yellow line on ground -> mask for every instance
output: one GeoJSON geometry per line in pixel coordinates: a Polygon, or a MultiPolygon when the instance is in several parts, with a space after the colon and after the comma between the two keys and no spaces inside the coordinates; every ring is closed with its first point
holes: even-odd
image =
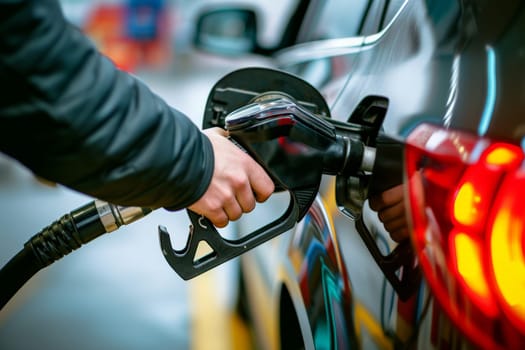
{"type": "Polygon", "coordinates": [[[251,349],[249,332],[246,326],[237,314],[231,311],[227,305],[221,305],[216,293],[218,278],[217,274],[213,271],[209,271],[191,281],[189,288],[190,311],[191,323],[191,350],[242,350],[251,349]]]}
{"type": "Polygon", "coordinates": [[[191,328],[192,336],[191,338],[192,350],[209,350],[213,349],[220,350],[230,350],[231,346],[228,335],[230,334],[227,322],[224,321],[228,318],[226,310],[218,304],[217,296],[214,294],[216,277],[215,273],[211,271],[196,278],[190,282],[189,291],[191,328]]]}

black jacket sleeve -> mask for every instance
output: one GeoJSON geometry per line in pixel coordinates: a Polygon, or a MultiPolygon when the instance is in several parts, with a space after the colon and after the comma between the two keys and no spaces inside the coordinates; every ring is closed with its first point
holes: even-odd
{"type": "Polygon", "coordinates": [[[207,137],[183,114],[171,108],[136,78],[115,68],[109,60],[100,54],[86,37],[66,21],[56,0],[0,0],[0,151],[18,160],[38,175],[84,193],[116,204],[181,209],[195,202],[207,190],[213,171],[213,150],[207,137]]]}

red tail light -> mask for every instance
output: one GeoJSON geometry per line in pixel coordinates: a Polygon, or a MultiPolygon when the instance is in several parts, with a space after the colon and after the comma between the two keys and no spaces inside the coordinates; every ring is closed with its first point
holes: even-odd
{"type": "Polygon", "coordinates": [[[415,248],[426,278],[437,300],[455,324],[475,343],[483,348],[492,349],[521,348],[525,346],[525,171],[523,150],[516,145],[496,142],[465,133],[443,129],[435,126],[423,125],[413,131],[407,140],[406,164],[407,172],[408,195],[415,248]]]}

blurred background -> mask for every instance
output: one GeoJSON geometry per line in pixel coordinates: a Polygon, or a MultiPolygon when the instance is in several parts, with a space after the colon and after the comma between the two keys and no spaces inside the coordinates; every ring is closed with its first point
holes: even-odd
{"type": "MultiPolygon", "coordinates": [[[[231,312],[235,302],[236,278],[236,262],[232,261],[206,274],[188,282],[181,280],[164,260],[159,247],[157,225],[164,225],[171,232],[174,247],[183,247],[190,226],[185,211],[176,213],[158,210],[144,219],[92,242],[38,273],[23,288],[0,313],[0,350],[31,349],[129,349],[250,349],[249,334],[231,312]]],[[[185,113],[200,127],[207,95],[216,81],[228,72],[246,66],[265,66],[270,64],[260,57],[217,57],[193,50],[191,42],[196,17],[203,8],[213,5],[241,3],[256,9],[263,21],[260,26],[262,43],[272,44],[273,34],[283,26],[280,15],[288,11],[294,0],[281,1],[157,0],[61,0],[67,18],[89,36],[97,47],[119,67],[139,77],[170,104],[185,113]]],[[[17,163],[0,154],[0,218],[1,228],[0,262],[2,266],[17,252],[30,237],[63,215],[93,199],[39,179],[17,163]]],[[[224,231],[234,231],[233,224],[224,231]]]]}

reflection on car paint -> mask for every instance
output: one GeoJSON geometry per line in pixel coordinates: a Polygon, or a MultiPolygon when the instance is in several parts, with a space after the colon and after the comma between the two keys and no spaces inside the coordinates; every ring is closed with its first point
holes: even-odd
{"type": "Polygon", "coordinates": [[[478,130],[478,135],[485,135],[490,124],[492,116],[494,111],[496,100],[496,58],[494,49],[490,46],[486,46],[487,58],[487,95],[478,130]]]}
{"type": "Polygon", "coordinates": [[[330,234],[328,226],[318,200],[309,211],[296,231],[296,236],[290,250],[305,252],[298,277],[303,299],[307,309],[316,349],[351,349],[357,347],[350,301],[351,293],[341,274],[341,265],[338,260],[337,253],[330,234]]]}

